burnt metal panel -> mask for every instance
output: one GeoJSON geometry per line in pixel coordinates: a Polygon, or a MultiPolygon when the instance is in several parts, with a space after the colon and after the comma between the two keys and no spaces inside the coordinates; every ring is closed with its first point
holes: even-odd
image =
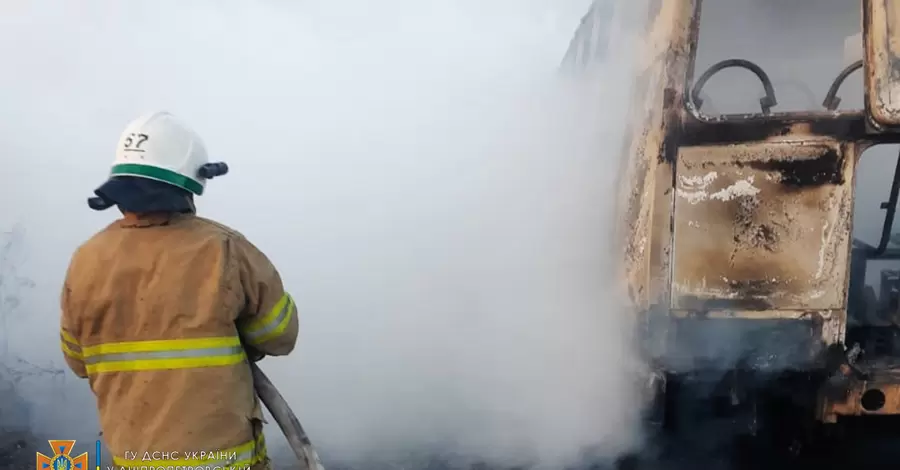
{"type": "Polygon", "coordinates": [[[824,137],[842,141],[870,141],[880,143],[891,143],[900,142],[900,136],[895,133],[887,133],[871,136],[867,136],[865,115],[861,112],[850,111],[841,113],[819,112],[777,113],[770,115],[722,115],[710,118],[692,113],[685,113],[683,124],[685,130],[680,143],[684,146],[719,145],[737,143],[762,142],[785,139],[789,136],[795,138],[820,138],[824,137]]]}
{"type": "Polygon", "coordinates": [[[852,204],[852,182],[856,148],[826,138],[718,146],[681,148],[676,169],[676,187],[672,308],[690,310],[820,310],[842,309],[845,304],[852,204]]]}
{"type": "Polygon", "coordinates": [[[667,151],[677,148],[673,143],[673,135],[676,131],[679,118],[678,109],[675,104],[681,102],[681,93],[688,63],[689,42],[688,27],[694,12],[694,0],[673,0],[664,2],[654,2],[648,10],[647,30],[638,48],[635,69],[635,82],[631,99],[625,145],[621,151],[624,164],[619,183],[620,195],[618,207],[621,216],[617,236],[623,246],[624,256],[621,266],[621,275],[637,313],[645,312],[653,305],[668,305],[671,216],[673,197],[671,190],[672,164],[664,156],[667,151]]]}
{"type": "Polygon", "coordinates": [[[864,29],[866,108],[873,123],[881,127],[900,127],[900,3],[895,0],[865,0],[863,17],[864,29]]]}
{"type": "Polygon", "coordinates": [[[896,358],[882,358],[855,364],[855,368],[862,374],[856,375],[845,369],[840,371],[847,376],[844,380],[829,384],[820,391],[816,415],[821,421],[835,423],[840,416],[881,415],[900,415],[900,365],[896,358]]]}
{"type": "Polygon", "coordinates": [[[662,110],[662,83],[665,76],[663,63],[659,63],[638,76],[632,102],[633,111],[629,128],[630,132],[622,152],[625,160],[619,182],[620,194],[619,206],[622,223],[618,226],[620,239],[623,243],[624,253],[623,275],[633,304],[641,310],[648,308],[652,302],[649,284],[649,263],[651,252],[660,248],[653,246],[652,230],[658,161],[665,133],[666,124],[662,110]]]}

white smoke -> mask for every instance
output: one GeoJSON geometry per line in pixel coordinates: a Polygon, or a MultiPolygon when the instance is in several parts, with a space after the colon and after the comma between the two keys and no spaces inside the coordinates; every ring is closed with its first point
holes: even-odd
{"type": "MultiPolygon", "coordinates": [[[[609,251],[614,180],[628,88],[620,75],[607,74],[601,88],[559,81],[556,68],[588,0],[324,2],[235,1],[67,2],[50,0],[0,4],[0,101],[2,162],[0,229],[19,223],[27,230],[23,271],[37,283],[34,289],[19,292],[23,311],[10,339],[14,351],[34,361],[62,363],[56,343],[59,287],[72,250],[116,215],[90,211],[84,201],[105,176],[119,132],[129,120],[149,110],[167,109],[198,129],[214,159],[228,162],[233,172],[212,182],[198,204],[200,213],[241,230],[274,260],[301,309],[300,343],[292,357],[267,359],[261,364],[285,394],[323,454],[336,461],[397,461],[407,454],[436,452],[506,464],[538,462],[551,469],[576,461],[589,448],[611,457],[634,444],[637,399],[630,381],[629,316],[619,308],[607,270],[615,259],[609,251]]],[[[65,408],[39,393],[37,426],[80,433],[97,422],[86,384],[68,376],[65,408]]],[[[267,431],[273,445],[283,444],[274,425],[267,431]]]]}

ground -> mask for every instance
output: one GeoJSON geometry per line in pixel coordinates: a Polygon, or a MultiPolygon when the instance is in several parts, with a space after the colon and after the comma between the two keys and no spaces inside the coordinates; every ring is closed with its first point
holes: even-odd
{"type": "MultiPolygon", "coordinates": [[[[634,459],[625,459],[615,465],[601,464],[569,470],[762,470],[789,469],[793,470],[814,469],[818,470],[863,468],[867,470],[886,469],[894,470],[900,460],[900,424],[876,424],[879,436],[872,435],[873,426],[868,426],[864,432],[856,431],[841,439],[798,458],[777,457],[753,451],[752,445],[742,451],[736,449],[723,453],[713,452],[703,455],[685,449],[665,452],[665,456],[650,450],[634,459]]],[[[36,452],[46,446],[45,441],[26,432],[1,431],[0,436],[0,470],[34,470],[36,452]]],[[[429,461],[405,462],[387,466],[347,467],[325,461],[326,470],[526,470],[511,468],[493,468],[475,465],[459,467],[437,459],[429,461]]],[[[274,470],[296,470],[293,454],[284,451],[272,453],[274,470]]]]}
{"type": "Polygon", "coordinates": [[[35,459],[37,451],[42,447],[46,447],[46,443],[41,447],[42,442],[34,436],[29,433],[21,431],[0,431],[0,469],[7,470],[34,470],[36,462],[35,459]]]}

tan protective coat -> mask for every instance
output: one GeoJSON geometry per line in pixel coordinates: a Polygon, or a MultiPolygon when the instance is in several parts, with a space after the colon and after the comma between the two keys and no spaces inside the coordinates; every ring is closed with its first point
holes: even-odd
{"type": "Polygon", "coordinates": [[[247,358],[237,340],[266,355],[286,355],[293,350],[297,336],[296,306],[284,290],[278,271],[262,252],[236,231],[206,219],[189,214],[159,214],[139,217],[128,213],[80,246],[71,260],[62,292],[61,337],[65,360],[77,375],[87,378],[96,397],[104,438],[118,465],[194,465],[204,451],[207,465],[237,452],[236,467],[268,467],[262,435],[262,412],[254,391],[247,358]],[[206,351],[216,350],[219,356],[204,359],[168,357],[205,342],[206,351]]]}

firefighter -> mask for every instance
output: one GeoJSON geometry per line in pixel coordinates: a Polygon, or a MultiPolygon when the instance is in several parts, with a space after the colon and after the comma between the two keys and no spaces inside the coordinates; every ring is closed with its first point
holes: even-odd
{"type": "Polygon", "coordinates": [[[88,380],[96,399],[102,432],[116,466],[145,467],[270,468],[262,432],[263,414],[253,386],[249,361],[291,353],[299,331],[293,298],[285,291],[278,271],[264,254],[239,233],[219,223],[197,216],[193,197],[202,195],[208,179],[228,172],[225,163],[209,163],[203,143],[195,133],[167,112],[157,112],[132,121],[121,135],[109,178],[87,202],[95,211],[117,206],[123,215],[78,247],[69,263],[61,296],[61,341],[65,360],[75,374],[88,380]]]}

